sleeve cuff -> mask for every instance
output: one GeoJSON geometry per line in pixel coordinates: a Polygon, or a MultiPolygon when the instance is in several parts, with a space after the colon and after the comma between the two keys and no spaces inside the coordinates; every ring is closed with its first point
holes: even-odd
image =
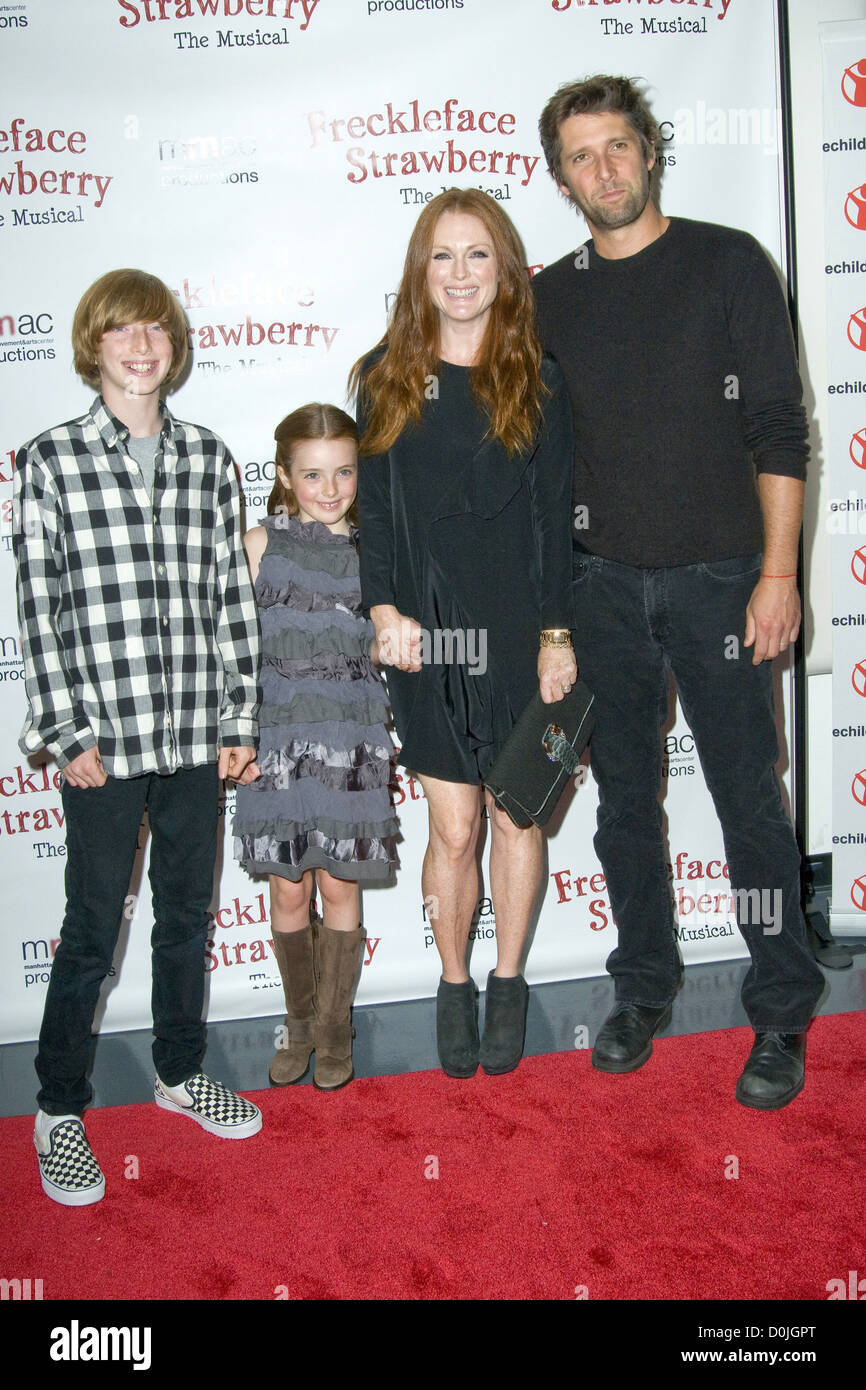
{"type": "Polygon", "coordinates": [[[63,768],[82,753],[97,746],[97,740],[90,728],[84,730],[73,730],[58,737],[56,741],[46,742],[44,746],[53,757],[59,769],[63,768]]]}
{"type": "Polygon", "coordinates": [[[235,747],[240,746],[256,748],[259,740],[258,727],[257,721],[246,719],[232,719],[221,721],[219,727],[219,747],[235,747]]]}
{"type": "Polygon", "coordinates": [[[765,473],[780,476],[787,476],[805,482],[807,478],[807,465],[802,455],[781,454],[761,456],[754,458],[756,474],[765,473]]]}
{"type": "Polygon", "coordinates": [[[574,629],[574,621],[573,614],[569,613],[564,615],[549,612],[541,614],[540,623],[540,631],[552,629],[566,629],[571,633],[574,629]]]}

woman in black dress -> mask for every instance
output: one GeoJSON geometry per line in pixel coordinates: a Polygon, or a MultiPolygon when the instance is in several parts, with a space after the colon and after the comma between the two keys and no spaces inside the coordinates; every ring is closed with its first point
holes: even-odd
{"type": "Polygon", "coordinates": [[[539,687],[546,703],[562,699],[577,677],[570,635],[571,506],[573,442],[570,406],[562,373],[542,352],[534,329],[534,308],[522,247],[514,227],[495,201],[477,190],[454,188],[428,203],[413,232],[388,332],[374,351],[355,365],[351,382],[358,390],[361,596],[375,626],[402,748],[398,758],[420,780],[428,803],[429,835],[421,883],[443,969],[437,995],[437,1039],[441,1064],[450,1076],[472,1076],[480,1063],[489,1074],[513,1070],[522,1056],[528,988],[521,972],[525,940],[539,891],[543,860],[541,831],[517,828],[495,805],[483,782],[519,715],[539,687]],[[490,890],[496,919],[497,965],[488,978],[484,1039],[478,1040],[476,988],[465,967],[468,934],[478,898],[477,847],[483,791],[491,821],[490,890]]]}

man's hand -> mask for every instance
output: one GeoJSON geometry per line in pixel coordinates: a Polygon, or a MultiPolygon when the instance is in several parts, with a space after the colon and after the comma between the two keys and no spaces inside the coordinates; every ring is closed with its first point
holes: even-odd
{"type": "Polygon", "coordinates": [[[63,778],[69,785],[81,788],[98,787],[104,785],[107,780],[98,748],[93,747],[80,754],[69,762],[63,770],[63,778]]]}
{"type": "Polygon", "coordinates": [[[379,662],[386,666],[392,666],[405,671],[416,672],[421,670],[421,625],[416,619],[404,616],[392,605],[379,605],[370,608],[370,616],[375,628],[379,662]]]}
{"type": "Polygon", "coordinates": [[[754,645],[753,665],[772,659],[794,642],[799,632],[801,617],[801,605],[795,577],[782,579],[761,578],[752,593],[746,612],[745,648],[754,645]]]}
{"type": "Polygon", "coordinates": [[[229,780],[240,781],[245,769],[255,760],[256,752],[255,748],[244,746],[222,747],[219,752],[218,773],[220,780],[229,780]]]}
{"type": "Polygon", "coordinates": [[[549,704],[559,701],[577,681],[577,667],[575,655],[572,647],[540,647],[538,658],[538,672],[542,701],[549,704]]]}
{"type": "Polygon", "coordinates": [[[757,480],[764,530],[762,575],[751,596],[746,612],[745,647],[754,646],[753,665],[772,659],[796,640],[800,628],[801,608],[796,582],[798,540],[802,518],[805,484],[800,480],[782,475],[760,472],[757,480]]]}

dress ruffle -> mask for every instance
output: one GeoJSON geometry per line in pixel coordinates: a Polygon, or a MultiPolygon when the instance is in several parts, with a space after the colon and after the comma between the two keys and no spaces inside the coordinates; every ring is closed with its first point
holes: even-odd
{"type": "Polygon", "coordinates": [[[256,782],[238,788],[234,821],[235,855],[251,873],[279,874],[297,881],[308,868],[325,868],[337,878],[371,881],[389,878],[397,859],[396,842],[399,831],[389,792],[394,746],[385,726],[387,708],[385,688],[368,655],[373,627],[362,615],[355,534],[336,536],[323,524],[286,516],[264,519],[269,535],[255,587],[262,620],[263,658],[258,764],[262,775],[256,782]]]}
{"type": "Polygon", "coordinates": [[[340,791],[366,790],[388,786],[391,779],[391,761],[393,746],[389,744],[374,745],[365,742],[352,748],[335,749],[325,744],[304,739],[293,739],[290,744],[269,751],[259,758],[262,789],[285,790],[293,780],[311,776],[324,785],[340,791]]]}

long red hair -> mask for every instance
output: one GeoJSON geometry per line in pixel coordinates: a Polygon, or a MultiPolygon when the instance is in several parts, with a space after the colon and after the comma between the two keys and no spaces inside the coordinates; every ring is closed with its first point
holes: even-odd
{"type": "Polygon", "coordinates": [[[535,327],[535,306],[526,269],[526,257],[516,229],[496,201],[478,189],[450,188],[430,201],[420,215],[411,236],[389,326],[378,346],[386,351],[361,378],[366,355],[353,366],[349,380],[350,393],[362,392],[367,424],[359,447],[362,454],[382,453],[391,447],[407,425],[419,423],[427,384],[437,369],[440,355],[439,316],[427,286],[427,273],[439,218],[445,213],[458,212],[475,216],[484,224],[497,257],[498,283],[478,361],[471,370],[474,397],[490,421],[488,435],[499,438],[510,455],[532,445],[546,390],[540,374],[542,351],[535,327]]]}

